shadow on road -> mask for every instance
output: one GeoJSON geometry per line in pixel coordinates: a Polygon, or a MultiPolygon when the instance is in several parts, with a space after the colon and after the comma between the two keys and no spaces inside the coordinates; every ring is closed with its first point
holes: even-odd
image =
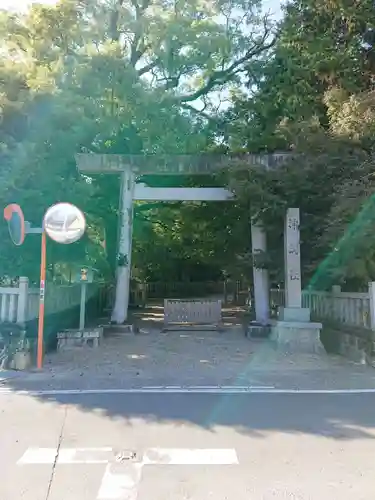
{"type": "MultiPolygon", "coordinates": [[[[371,439],[375,438],[375,393],[333,393],[305,394],[250,393],[246,394],[113,392],[109,390],[139,386],[172,385],[271,385],[277,387],[306,387],[342,389],[375,389],[375,372],[367,367],[355,366],[339,359],[309,357],[301,361],[301,357],[283,359],[265,343],[254,344],[244,337],[242,330],[238,328],[238,316],[236,311],[231,321],[237,328],[220,334],[196,333],[188,335],[160,335],[151,330],[148,335],[136,335],[108,338],[98,350],[74,350],[52,356],[43,373],[15,376],[0,383],[0,425],[3,411],[14,407],[15,419],[18,411],[30,411],[30,419],[37,419],[46,403],[58,412],[62,408],[77,411],[84,419],[91,415],[99,415],[107,421],[120,422],[129,427],[139,422],[164,424],[180,427],[188,425],[215,433],[220,428],[231,428],[240,433],[260,438],[265,437],[274,432],[314,435],[337,440],[371,439]],[[70,390],[83,389],[82,393],[66,393],[70,390]],[[99,390],[89,394],[90,389],[99,390]]],[[[160,319],[150,315],[143,319],[143,326],[160,319]]]]}
{"type": "MultiPolygon", "coordinates": [[[[83,417],[88,414],[92,414],[121,423],[128,427],[140,422],[202,428],[214,433],[224,427],[229,427],[237,432],[259,438],[266,437],[275,432],[314,435],[337,440],[375,439],[375,394],[364,393],[360,394],[280,394],[252,393],[248,394],[146,393],[121,393],[39,394],[22,394],[22,382],[13,380],[8,385],[12,392],[2,395],[0,407],[0,421],[2,405],[10,405],[18,398],[30,398],[39,403],[47,403],[57,409],[74,409],[83,417]]],[[[37,404],[37,412],[43,412],[43,404],[37,404]]],[[[30,418],[34,419],[38,416],[30,414],[30,418]]]]}

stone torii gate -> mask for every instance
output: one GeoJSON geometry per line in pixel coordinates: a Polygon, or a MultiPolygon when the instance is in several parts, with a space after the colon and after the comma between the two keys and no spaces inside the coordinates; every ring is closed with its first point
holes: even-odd
{"type": "MultiPolygon", "coordinates": [[[[270,155],[210,155],[212,154],[167,156],[157,155],[118,155],[76,154],[78,170],[87,174],[104,173],[121,175],[120,210],[120,221],[118,249],[118,262],[115,305],[112,314],[112,321],[121,325],[126,321],[129,301],[132,244],[133,200],[173,201],[227,201],[233,199],[233,194],[226,189],[217,187],[201,188],[184,187],[180,188],[170,187],[149,187],[139,182],[139,178],[145,175],[205,175],[214,173],[226,167],[231,160],[240,160],[244,165],[261,164],[267,169],[276,168],[288,154],[270,155]]],[[[309,322],[310,318],[309,310],[301,309],[300,251],[299,234],[299,209],[289,209],[286,215],[285,238],[285,269],[286,307],[280,311],[280,319],[285,322],[295,321],[309,322]]],[[[254,268],[254,292],[256,321],[266,325],[269,321],[269,286],[267,270],[254,268]]],[[[252,252],[267,251],[265,231],[260,225],[252,223],[251,231],[252,237],[252,252]]],[[[279,327],[276,333],[280,341],[281,336],[279,327]]]]}

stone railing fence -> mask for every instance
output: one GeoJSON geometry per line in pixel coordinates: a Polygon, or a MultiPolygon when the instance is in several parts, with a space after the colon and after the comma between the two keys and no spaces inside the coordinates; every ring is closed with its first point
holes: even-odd
{"type": "MultiPolygon", "coordinates": [[[[20,277],[16,286],[0,287],[0,369],[11,366],[17,353],[26,352],[35,354],[37,324],[39,313],[39,289],[30,287],[27,277],[20,277]]],[[[78,324],[78,318],[81,289],[81,284],[67,285],[59,285],[47,283],[45,295],[45,316],[44,341],[46,350],[52,349],[58,330],[73,327],[78,324]]],[[[103,311],[106,302],[107,286],[103,283],[93,283],[87,285],[86,301],[89,306],[87,311],[89,318],[103,311]]]]}
{"type": "Polygon", "coordinates": [[[28,279],[24,277],[21,277],[17,286],[0,287],[0,323],[6,323],[6,322],[22,324],[26,322],[28,303],[28,279]]]}
{"type": "MultiPolygon", "coordinates": [[[[375,366],[375,282],[369,282],[368,291],[363,293],[342,292],[339,286],[333,286],[331,292],[313,291],[307,290],[302,292],[302,307],[310,308],[312,319],[322,322],[323,328],[321,335],[321,341],[328,352],[338,353],[356,362],[375,366]]],[[[277,317],[277,308],[284,305],[285,299],[284,291],[279,289],[270,289],[270,302],[272,314],[277,317]]]]}
{"type": "MultiPolygon", "coordinates": [[[[38,318],[39,308],[39,289],[29,287],[28,278],[20,276],[18,286],[6,287],[0,287],[0,323],[14,323],[22,325],[31,320],[38,318]]],[[[71,309],[80,303],[80,284],[68,285],[62,285],[46,284],[45,309],[46,314],[52,314],[71,309]]],[[[90,300],[98,291],[98,284],[89,284],[87,292],[87,300],[90,300]]]]}
{"type": "MultiPolygon", "coordinates": [[[[375,300],[375,281],[368,284],[368,291],[364,293],[342,292],[339,286],[333,286],[331,292],[315,291],[306,290],[302,292],[302,307],[310,308],[311,314],[314,319],[324,322],[334,323],[338,325],[366,330],[375,334],[375,312],[374,308],[375,300]]],[[[285,296],[284,290],[278,289],[271,289],[270,294],[271,307],[273,310],[278,306],[284,305],[285,296]]]]}

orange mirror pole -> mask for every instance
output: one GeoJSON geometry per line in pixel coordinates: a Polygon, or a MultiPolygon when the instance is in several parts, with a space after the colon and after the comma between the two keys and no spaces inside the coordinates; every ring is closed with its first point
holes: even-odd
{"type": "Polygon", "coordinates": [[[41,234],[41,253],[40,276],[40,285],[39,308],[38,330],[37,351],[37,368],[41,369],[43,365],[43,343],[44,329],[45,297],[45,290],[46,268],[46,235],[44,227],[41,234]]]}

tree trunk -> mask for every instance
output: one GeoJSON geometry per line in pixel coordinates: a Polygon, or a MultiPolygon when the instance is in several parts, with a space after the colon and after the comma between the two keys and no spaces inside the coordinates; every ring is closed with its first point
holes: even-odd
{"type": "Polygon", "coordinates": [[[119,225],[118,252],[116,278],[116,290],[114,307],[111,318],[111,323],[122,324],[127,320],[130,291],[131,258],[132,244],[133,203],[134,174],[130,171],[126,171],[121,174],[121,191],[120,196],[119,225]]]}

